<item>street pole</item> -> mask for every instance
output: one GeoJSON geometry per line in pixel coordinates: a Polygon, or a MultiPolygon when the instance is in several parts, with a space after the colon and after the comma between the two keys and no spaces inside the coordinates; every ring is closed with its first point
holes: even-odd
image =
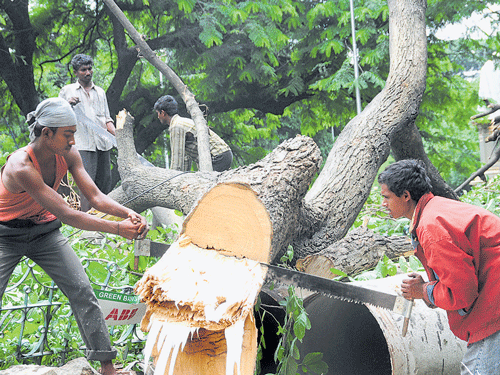
{"type": "Polygon", "coordinates": [[[354,68],[355,84],[356,102],[357,114],[359,115],[361,112],[361,103],[358,78],[359,78],[358,67],[358,54],[356,42],[355,27],[354,11],[353,0],[350,0],[351,25],[352,31],[352,42],[353,50],[354,68]]]}

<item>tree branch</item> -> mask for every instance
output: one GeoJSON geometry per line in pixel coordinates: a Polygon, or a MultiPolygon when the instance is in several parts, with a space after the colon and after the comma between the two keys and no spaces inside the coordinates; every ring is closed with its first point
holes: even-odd
{"type": "Polygon", "coordinates": [[[118,19],[128,32],[138,47],[142,55],[168,79],[183,99],[196,126],[198,143],[199,163],[200,170],[205,171],[213,171],[212,166],[209,145],[209,134],[205,119],[194,96],[180,78],[176,75],[174,71],[161,60],[157,56],[147,43],[140,35],[113,0],[103,0],[111,11],[118,19]]]}

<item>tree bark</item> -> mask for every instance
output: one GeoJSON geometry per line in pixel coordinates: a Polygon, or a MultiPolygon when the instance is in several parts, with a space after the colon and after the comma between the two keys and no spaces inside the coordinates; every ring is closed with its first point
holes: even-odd
{"type": "Polygon", "coordinates": [[[365,228],[360,227],[350,232],[342,239],[328,246],[316,254],[298,260],[296,265],[299,270],[311,274],[328,278],[333,278],[339,276],[330,272],[330,268],[335,268],[351,276],[355,275],[364,270],[375,267],[378,262],[384,254],[391,259],[414,251],[409,238],[402,236],[391,236],[391,237],[379,235],[365,228]]]}
{"type": "Polygon", "coordinates": [[[302,258],[318,252],[324,248],[325,244],[334,242],[344,237],[354,221],[370,193],[370,189],[380,167],[389,155],[391,137],[398,131],[412,126],[418,114],[418,110],[425,88],[427,60],[425,18],[426,0],[389,0],[389,24],[391,60],[390,71],[385,87],[361,113],[348,123],[336,141],[321,173],[304,199],[302,214],[302,226],[293,244],[297,258],[302,258]]]}
{"type": "Polygon", "coordinates": [[[309,191],[307,191],[320,162],[319,149],[308,137],[298,137],[282,144],[263,160],[255,164],[218,174],[198,172],[177,176],[178,172],[155,168],[143,168],[138,164],[133,143],[131,125],[126,132],[117,131],[117,140],[119,147],[119,170],[123,180],[122,189],[114,194],[123,202],[122,192],[126,197],[126,201],[133,199],[133,205],[140,211],[150,207],[159,206],[178,209],[187,215],[199,199],[218,183],[241,183],[249,185],[269,211],[273,227],[273,259],[282,254],[290,243],[294,246],[295,259],[301,259],[319,252],[345,236],[369,195],[371,187],[380,166],[387,158],[391,145],[391,141],[398,132],[409,132],[414,123],[425,87],[426,63],[425,0],[389,0],[390,24],[391,67],[386,86],[365,109],[362,113],[349,122],[335,143],[323,169],[309,191]],[[157,189],[152,187],[163,182],[157,189]]]}
{"type": "MultiPolygon", "coordinates": [[[[196,209],[200,199],[217,185],[246,185],[264,206],[272,226],[272,237],[270,253],[270,261],[281,255],[295,234],[300,218],[300,206],[297,202],[301,202],[322,161],[319,149],[310,137],[298,136],[283,143],[263,159],[255,164],[219,173],[213,172],[182,172],[153,167],[143,167],[137,157],[133,140],[133,117],[123,111],[118,114],[116,123],[117,127],[116,136],[118,147],[118,166],[122,179],[122,187],[111,193],[112,197],[140,212],[147,208],[158,206],[181,210],[185,215],[196,209]]],[[[234,215],[238,215],[238,200],[233,199],[234,194],[230,192],[220,198],[235,203],[234,215]]],[[[218,220],[231,224],[239,220],[238,216],[222,217],[218,220]]]]}

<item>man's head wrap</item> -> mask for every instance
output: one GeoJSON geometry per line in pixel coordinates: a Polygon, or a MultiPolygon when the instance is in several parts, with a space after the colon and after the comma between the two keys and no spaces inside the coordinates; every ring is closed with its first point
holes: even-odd
{"type": "Polygon", "coordinates": [[[43,127],[63,127],[77,125],[76,115],[68,102],[61,98],[50,98],[41,102],[37,107],[35,111],[30,112],[27,116],[27,123],[29,124],[30,138],[31,142],[35,139],[34,130],[35,126],[39,125],[43,127]]]}

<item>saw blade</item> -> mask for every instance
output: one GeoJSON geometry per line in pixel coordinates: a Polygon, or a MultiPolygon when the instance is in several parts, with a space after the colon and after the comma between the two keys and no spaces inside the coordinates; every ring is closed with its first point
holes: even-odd
{"type": "Polygon", "coordinates": [[[266,282],[272,281],[282,285],[291,285],[314,292],[318,292],[324,295],[349,302],[367,304],[389,310],[400,315],[407,316],[411,313],[411,302],[400,296],[365,288],[359,286],[333,280],[281,267],[266,264],[262,264],[267,269],[266,282]]]}

